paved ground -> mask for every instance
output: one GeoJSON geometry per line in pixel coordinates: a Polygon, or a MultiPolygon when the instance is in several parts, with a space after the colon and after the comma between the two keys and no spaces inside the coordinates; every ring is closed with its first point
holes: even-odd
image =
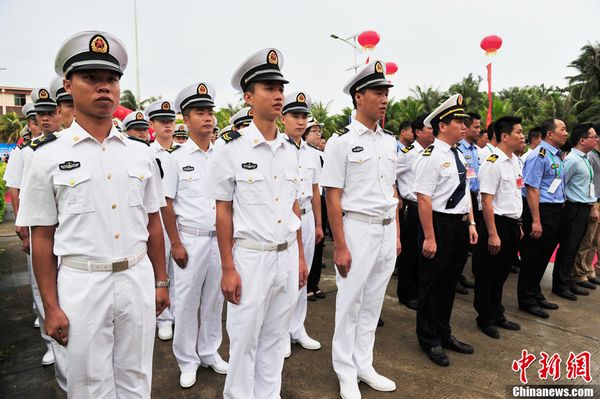
{"type": "MultiPolygon", "coordinates": [[[[559,354],[563,357],[561,385],[567,383],[565,363],[569,352],[591,351],[592,356],[592,375],[597,382],[600,377],[600,318],[600,289],[585,299],[572,303],[549,294],[550,299],[560,304],[562,309],[553,312],[549,320],[534,319],[516,308],[516,275],[511,275],[505,289],[505,304],[509,318],[520,323],[523,329],[519,332],[502,332],[501,340],[494,340],[482,334],[475,325],[475,312],[472,306],[473,294],[457,297],[452,323],[454,333],[458,338],[474,345],[477,351],[472,356],[450,353],[451,367],[443,368],[433,365],[418,348],[415,335],[415,313],[399,304],[394,296],[396,280],[390,282],[382,316],[386,325],[378,329],[375,350],[375,367],[383,374],[395,380],[399,389],[393,393],[379,393],[361,383],[363,398],[492,398],[511,397],[507,388],[519,383],[517,375],[511,369],[512,362],[524,348],[538,355],[540,351],[559,354]]],[[[9,220],[0,226],[0,398],[52,399],[66,397],[57,387],[53,378],[53,368],[39,365],[44,349],[39,337],[39,331],[33,328],[32,302],[24,256],[9,220]]],[[[309,316],[306,324],[308,332],[324,346],[320,351],[310,352],[294,346],[291,358],[286,361],[283,374],[282,397],[286,399],[321,398],[339,398],[337,380],[331,365],[331,341],[334,323],[335,287],[330,259],[329,245],[321,288],[329,294],[326,299],[309,303],[309,316]]],[[[225,378],[206,369],[199,369],[196,386],[188,390],[182,390],[178,384],[179,372],[171,350],[171,342],[163,342],[156,339],[154,359],[153,396],[157,398],[219,398],[225,378]]],[[[529,370],[530,384],[548,384],[537,377],[537,361],[529,370]]],[[[225,336],[220,354],[227,360],[228,342],[225,336]]],[[[543,283],[545,292],[549,291],[550,281],[548,272],[543,283]]],[[[600,394],[600,386],[596,386],[596,395],[600,394]]]]}

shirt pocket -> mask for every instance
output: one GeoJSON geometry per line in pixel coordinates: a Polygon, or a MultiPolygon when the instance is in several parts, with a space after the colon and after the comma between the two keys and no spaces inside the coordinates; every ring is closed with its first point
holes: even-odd
{"type": "Polygon", "coordinates": [[[184,195],[193,195],[205,197],[205,190],[202,190],[201,183],[201,177],[200,173],[196,171],[188,172],[181,172],[180,170],[178,177],[178,191],[177,195],[181,194],[184,195]]]}
{"type": "Polygon", "coordinates": [[[130,206],[139,206],[143,205],[144,200],[144,196],[146,184],[148,179],[150,179],[153,175],[149,168],[141,167],[128,167],[127,170],[128,174],[129,196],[129,200],[130,206]]]}
{"type": "Polygon", "coordinates": [[[264,175],[259,172],[241,172],[235,176],[236,184],[235,194],[238,200],[241,204],[254,205],[260,205],[265,204],[266,188],[266,183],[264,180],[264,175]]]}
{"type": "Polygon", "coordinates": [[[388,153],[383,156],[384,160],[384,165],[383,163],[384,171],[384,176],[393,183],[396,179],[396,166],[397,158],[395,154],[388,153]]]}
{"type": "Polygon", "coordinates": [[[348,164],[347,179],[350,181],[361,181],[368,180],[371,176],[370,170],[372,161],[370,155],[366,154],[358,153],[352,153],[348,155],[348,164]]]}
{"type": "Polygon", "coordinates": [[[284,194],[286,199],[289,204],[293,203],[299,196],[300,191],[299,178],[298,174],[291,172],[285,172],[285,179],[284,190],[285,190],[284,194]]]}
{"type": "Polygon", "coordinates": [[[83,172],[76,173],[65,173],[54,176],[53,181],[57,195],[58,211],[67,214],[78,214],[92,212],[95,210],[93,201],[91,175],[87,172],[83,172]]]}
{"type": "Polygon", "coordinates": [[[500,181],[500,192],[505,193],[510,193],[513,191],[517,190],[516,181],[514,178],[510,177],[502,177],[500,181]]]}

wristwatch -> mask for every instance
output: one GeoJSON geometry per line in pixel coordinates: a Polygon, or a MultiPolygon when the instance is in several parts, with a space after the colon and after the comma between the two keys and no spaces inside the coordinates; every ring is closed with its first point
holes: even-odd
{"type": "Polygon", "coordinates": [[[469,224],[473,226],[476,226],[476,222],[474,221],[470,221],[469,224]]]}
{"type": "Polygon", "coordinates": [[[166,287],[166,288],[170,287],[170,279],[167,278],[167,280],[157,281],[156,280],[155,287],[157,288],[166,287]]]}

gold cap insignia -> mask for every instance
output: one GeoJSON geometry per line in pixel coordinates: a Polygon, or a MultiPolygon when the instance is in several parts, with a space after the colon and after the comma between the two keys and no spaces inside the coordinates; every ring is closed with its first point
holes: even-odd
{"type": "Polygon", "coordinates": [[[275,50],[270,50],[267,56],[267,62],[270,64],[277,65],[278,63],[278,56],[275,50]]]}
{"type": "Polygon", "coordinates": [[[142,120],[144,119],[144,115],[140,112],[137,112],[135,117],[137,121],[138,120],[142,120]]]}
{"type": "Polygon", "coordinates": [[[252,116],[254,115],[253,110],[254,109],[250,109],[248,112],[247,116],[252,116]]]}
{"type": "Polygon", "coordinates": [[[382,62],[376,62],[375,65],[375,71],[378,73],[383,73],[383,67],[381,63],[382,62]]]}
{"type": "Polygon", "coordinates": [[[179,131],[185,131],[185,129],[184,125],[179,125],[178,130],[179,131]]]}
{"type": "Polygon", "coordinates": [[[200,84],[197,90],[198,94],[202,95],[206,95],[208,93],[208,89],[207,89],[206,85],[202,84],[200,84]]]}
{"type": "Polygon", "coordinates": [[[113,119],[113,124],[116,128],[117,126],[118,128],[119,124],[117,119],[113,119]]]}
{"type": "Polygon", "coordinates": [[[47,90],[43,89],[40,89],[38,93],[39,98],[42,99],[47,99],[49,98],[49,94],[47,90]]]}
{"type": "Polygon", "coordinates": [[[163,102],[161,106],[162,110],[163,110],[167,111],[171,109],[170,105],[168,101],[164,101],[166,102],[163,102]]]}
{"type": "Polygon", "coordinates": [[[458,105],[462,105],[463,103],[463,99],[462,95],[459,95],[457,101],[458,105]]]}
{"type": "Polygon", "coordinates": [[[101,35],[96,35],[91,39],[90,44],[90,49],[92,52],[99,53],[107,53],[109,49],[108,44],[108,43],[105,38],[101,35]]]}
{"type": "Polygon", "coordinates": [[[305,95],[303,93],[299,93],[296,98],[297,102],[304,103],[305,103],[306,99],[305,95]]]}

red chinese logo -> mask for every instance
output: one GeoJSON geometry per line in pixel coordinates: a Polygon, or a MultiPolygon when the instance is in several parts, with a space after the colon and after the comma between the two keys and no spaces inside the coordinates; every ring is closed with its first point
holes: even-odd
{"type": "Polygon", "coordinates": [[[527,370],[535,360],[536,356],[528,353],[528,352],[525,348],[522,352],[521,358],[513,361],[512,366],[512,370],[515,372],[519,372],[519,376],[521,383],[526,384],[528,381],[526,372],[527,370]]]}
{"type": "Polygon", "coordinates": [[[592,378],[591,375],[591,355],[587,350],[576,355],[571,351],[566,363],[567,375],[567,379],[576,379],[579,377],[583,378],[587,382],[591,382],[592,378]]]}

